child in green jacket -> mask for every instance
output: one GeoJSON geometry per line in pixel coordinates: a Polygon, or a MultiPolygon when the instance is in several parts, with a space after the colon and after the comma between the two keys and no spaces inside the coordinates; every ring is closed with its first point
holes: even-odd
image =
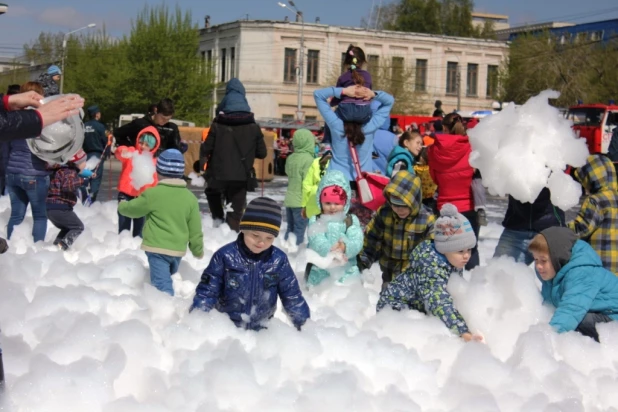
{"type": "Polygon", "coordinates": [[[177,272],[181,259],[185,255],[188,243],[191,253],[198,259],[203,257],[203,236],[200,213],[197,199],[193,193],[186,188],[186,183],[182,178],[184,171],[184,157],[177,149],[168,149],[161,153],[157,160],[156,169],[159,179],[157,186],[145,190],[139,197],[130,201],[124,201],[119,204],[118,211],[121,215],[131,218],[146,217],[143,233],[142,249],[146,252],[150,268],[151,284],[160,290],[174,296],[171,275],[177,272]]]}

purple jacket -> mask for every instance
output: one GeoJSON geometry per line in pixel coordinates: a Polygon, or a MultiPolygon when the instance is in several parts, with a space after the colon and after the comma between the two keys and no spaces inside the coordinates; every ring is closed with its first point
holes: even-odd
{"type": "MultiPolygon", "coordinates": [[[[348,70],[341,75],[338,79],[336,86],[338,88],[345,88],[351,86],[355,84],[352,77],[352,70],[348,70]]],[[[361,99],[354,99],[347,97],[342,98],[344,99],[333,98],[330,103],[331,107],[337,106],[340,102],[357,103],[367,104],[367,102],[361,99]]],[[[363,77],[364,81],[364,86],[372,90],[372,79],[370,73],[362,69],[358,69],[357,72],[363,77]]]]}

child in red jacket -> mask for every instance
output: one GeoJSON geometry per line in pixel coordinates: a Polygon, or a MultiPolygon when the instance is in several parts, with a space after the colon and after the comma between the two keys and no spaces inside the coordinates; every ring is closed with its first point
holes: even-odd
{"type": "MultiPolygon", "coordinates": [[[[156,152],[160,145],[160,135],[155,127],[149,126],[140,131],[137,137],[135,147],[120,146],[116,149],[115,156],[122,164],[122,169],[120,175],[118,186],[118,202],[131,200],[137,197],[145,190],[156,185],[158,181],[156,171],[156,159],[153,154],[156,152]],[[144,173],[140,170],[150,168],[150,163],[152,163],[152,179],[146,182],[142,181],[144,173]],[[134,172],[134,165],[136,161],[139,165],[134,172]]],[[[131,230],[133,224],[132,237],[141,237],[142,230],[146,219],[142,218],[132,219],[118,214],[118,220],[119,234],[124,230],[131,230]]]]}

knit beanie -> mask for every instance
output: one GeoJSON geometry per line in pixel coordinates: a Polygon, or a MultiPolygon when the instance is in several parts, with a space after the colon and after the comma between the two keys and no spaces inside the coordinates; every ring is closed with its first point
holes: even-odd
{"type": "Polygon", "coordinates": [[[47,74],[51,75],[52,76],[57,75],[61,75],[62,73],[60,69],[57,65],[51,65],[47,70],[47,74]]]}
{"type": "Polygon", "coordinates": [[[278,236],[282,220],[281,207],[272,199],[265,197],[258,197],[249,202],[241,219],[239,228],[241,230],[249,230],[265,232],[271,234],[276,237],[278,236]]]}
{"type": "Polygon", "coordinates": [[[152,151],[156,145],[156,137],[149,133],[144,133],[144,134],[140,136],[140,142],[144,142],[149,146],[152,151]]]}
{"type": "Polygon", "coordinates": [[[332,203],[345,206],[347,199],[347,195],[344,189],[339,186],[335,185],[331,185],[324,188],[320,195],[320,203],[332,203]]]}
{"type": "Polygon", "coordinates": [[[157,160],[156,167],[157,173],[164,177],[173,178],[182,178],[184,175],[185,164],[183,155],[176,149],[167,149],[160,154],[157,160]]]}
{"type": "Polygon", "coordinates": [[[467,218],[458,212],[457,208],[453,204],[445,203],[440,211],[440,216],[436,221],[434,228],[434,241],[436,250],[440,253],[456,252],[474,248],[477,240],[472,227],[467,218]]]}
{"type": "Polygon", "coordinates": [[[79,149],[71,159],[70,162],[74,163],[74,164],[78,165],[87,160],[87,155],[83,149],[79,149]]]}

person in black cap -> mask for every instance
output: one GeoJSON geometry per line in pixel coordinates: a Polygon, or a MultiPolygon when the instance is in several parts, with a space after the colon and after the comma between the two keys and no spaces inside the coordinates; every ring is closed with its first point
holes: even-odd
{"type": "MultiPolygon", "coordinates": [[[[97,196],[102,180],[104,169],[104,165],[103,158],[107,149],[108,139],[105,125],[100,121],[101,117],[101,111],[97,105],[88,107],[87,112],[90,120],[84,124],[85,130],[83,149],[87,155],[87,159],[96,158],[101,159],[96,167],[93,171],[95,176],[91,179],[90,186],[90,191],[92,202],[96,201],[97,196]]],[[[86,200],[86,191],[84,187],[82,190],[82,198],[86,200]]]]}

